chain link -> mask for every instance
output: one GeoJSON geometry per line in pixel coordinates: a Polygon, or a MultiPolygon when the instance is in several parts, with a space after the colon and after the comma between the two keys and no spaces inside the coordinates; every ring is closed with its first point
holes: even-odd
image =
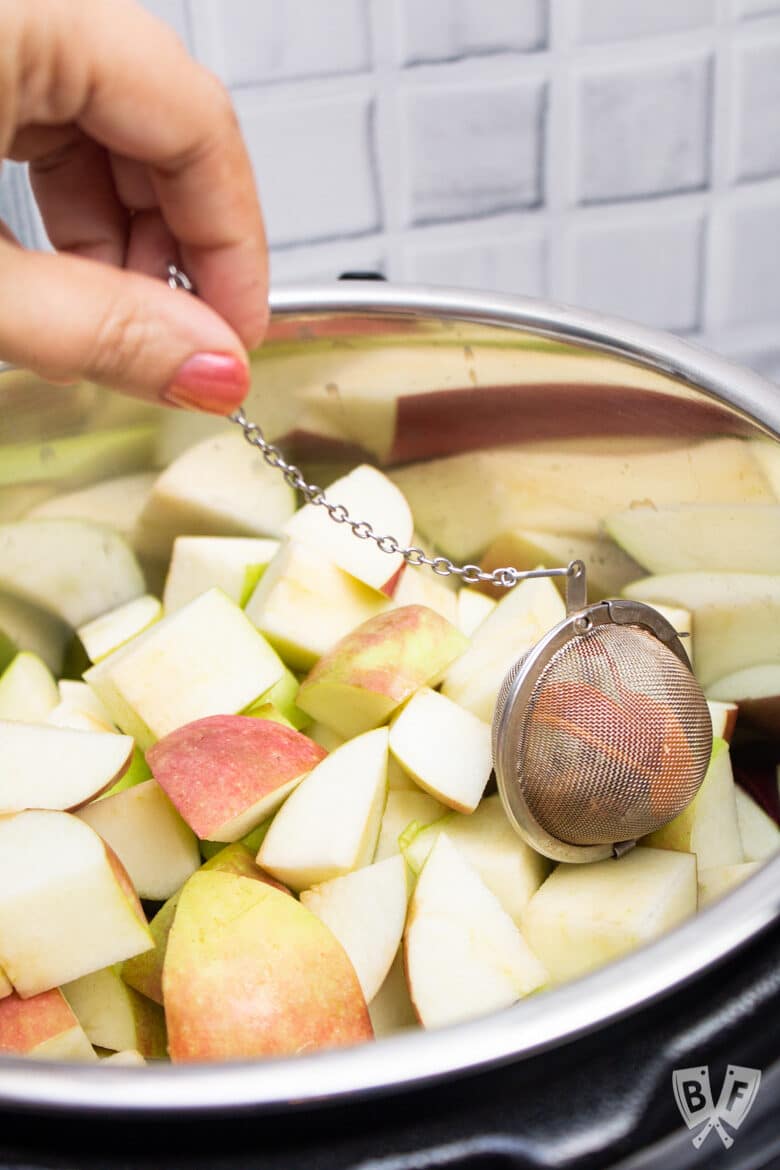
{"type": "MultiPolygon", "coordinates": [[[[501,567],[487,573],[474,563],[459,566],[445,556],[428,556],[423,549],[416,546],[403,547],[393,535],[377,535],[369,521],[352,519],[345,505],[330,502],[320,486],[308,482],[299,468],[286,460],[280,449],[266,439],[260,426],[247,418],[242,407],[229,416],[231,421],[240,427],[246,441],[260,452],[269,466],[280,471],[288,483],[311,505],[324,508],[335,523],[347,525],[357,539],[372,541],[381,551],[390,555],[400,555],[405,563],[414,566],[426,566],[439,576],[457,576],[466,584],[485,583],[508,590],[524,579],[544,577],[568,577],[576,574],[574,562],[567,567],[521,571],[511,566],[501,567]]],[[[194,292],[193,286],[187,275],[173,264],[167,266],[168,285],[172,288],[194,292]]]]}

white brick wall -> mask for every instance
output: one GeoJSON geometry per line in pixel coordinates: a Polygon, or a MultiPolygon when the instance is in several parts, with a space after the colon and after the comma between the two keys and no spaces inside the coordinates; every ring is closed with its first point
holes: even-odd
{"type": "MultiPolygon", "coordinates": [[[[379,270],[395,280],[468,286],[551,297],[683,332],[777,377],[780,363],[780,0],[144,0],[174,26],[196,55],[230,84],[249,145],[268,221],[274,282],[333,279],[343,270],[379,270]]],[[[28,241],[37,239],[36,219],[21,197],[21,175],[10,166],[0,186],[0,207],[28,241]]]]}

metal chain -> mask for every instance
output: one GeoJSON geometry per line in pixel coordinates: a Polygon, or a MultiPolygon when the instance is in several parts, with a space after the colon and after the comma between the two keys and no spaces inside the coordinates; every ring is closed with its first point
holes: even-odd
{"type": "MultiPolygon", "coordinates": [[[[414,566],[426,566],[439,576],[457,576],[466,584],[488,583],[501,588],[510,589],[522,580],[534,578],[578,576],[581,570],[580,562],[573,562],[566,567],[522,571],[510,566],[502,567],[487,573],[475,564],[457,565],[445,556],[430,557],[418,546],[403,547],[393,535],[378,535],[369,521],[353,519],[344,505],[330,502],[320,486],[308,482],[299,468],[286,460],[280,449],[266,439],[260,426],[247,418],[242,407],[228,417],[233,422],[240,427],[247,442],[261,453],[266,463],[281,473],[285,479],[311,505],[324,508],[334,523],[347,525],[357,539],[372,541],[381,551],[390,555],[400,555],[405,563],[414,566]]],[[[187,275],[170,263],[166,271],[170,288],[194,291],[193,286],[187,275]]]]}

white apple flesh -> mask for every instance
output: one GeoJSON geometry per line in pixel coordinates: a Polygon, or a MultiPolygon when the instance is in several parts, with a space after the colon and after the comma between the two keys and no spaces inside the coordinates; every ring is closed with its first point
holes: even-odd
{"type": "Polygon", "coordinates": [[[48,725],[0,720],[0,813],[10,813],[30,809],[71,810],[84,804],[120,778],[130,765],[134,744],[131,737],[70,729],[48,725]]]}
{"type": "Polygon", "coordinates": [[[0,676],[0,720],[12,720],[34,723],[44,722],[59,703],[59,693],[56,681],[45,663],[38,656],[28,652],[20,652],[0,676]]]}

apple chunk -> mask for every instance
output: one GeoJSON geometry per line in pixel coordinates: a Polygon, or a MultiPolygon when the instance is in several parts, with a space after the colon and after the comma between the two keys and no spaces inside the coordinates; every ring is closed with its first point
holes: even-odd
{"type": "Polygon", "coordinates": [[[390,730],[390,750],[405,770],[424,789],[445,805],[461,812],[472,813],[481,799],[492,769],[491,727],[444,696],[428,688],[423,688],[416,693],[394,720],[390,730]]]}
{"type": "MultiPolygon", "coordinates": [[[[532,570],[541,564],[550,567],[567,565],[574,560],[583,560],[587,567],[589,600],[615,597],[624,586],[637,578],[642,568],[616,544],[604,536],[569,535],[518,528],[504,534],[494,541],[481,558],[480,567],[488,573],[509,565],[523,571],[532,570]]],[[[485,591],[500,599],[505,591],[497,586],[488,586],[485,591]]]]}
{"type": "Polygon", "coordinates": [[[737,786],[735,791],[738,825],[744,854],[745,862],[762,862],[780,850],[780,830],[775,823],[747,792],[737,786]]]}
{"type": "Polygon", "coordinates": [[[382,728],[352,739],[321,761],[288,798],[273,820],[260,848],[257,859],[259,865],[285,884],[297,891],[342,875],[371,862],[374,854],[387,792],[387,757],[388,731],[382,728]]]}
{"type": "Polygon", "coordinates": [[[122,865],[92,828],[70,814],[50,811],[28,811],[0,818],[0,962],[20,995],[26,998],[146,950],[153,944],[138,898],[122,865]]]}
{"type": "Polygon", "coordinates": [[[418,829],[440,820],[444,817],[448,810],[437,799],[415,787],[405,790],[389,790],[382,819],[374,860],[379,861],[397,854],[401,851],[400,839],[411,823],[418,829]]]}
{"type": "Polygon", "coordinates": [[[463,634],[470,638],[482,623],[496,607],[496,600],[471,588],[462,588],[457,595],[457,619],[456,624],[463,634]]]}
{"type": "Polygon", "coordinates": [[[130,765],[134,744],[130,737],[70,729],[41,724],[0,721],[0,812],[5,813],[33,809],[69,810],[85,803],[118,779],[130,765]]]}
{"type": "Polygon", "coordinates": [[[346,636],[324,655],[302,683],[297,700],[298,706],[313,718],[347,737],[358,735],[385,722],[397,708],[423,686],[435,686],[446,669],[467,647],[467,640],[456,628],[434,611],[422,606],[405,606],[372,618],[346,636]]]}
{"type": "Polygon", "coordinates": [[[79,637],[91,661],[98,662],[120,646],[145,630],[162,616],[162,607],[160,601],[148,593],[88,622],[77,631],[79,637]]]}
{"type": "MultiPolygon", "coordinates": [[[[308,503],[287,522],[285,533],[294,540],[317,549],[354,577],[375,589],[390,592],[393,579],[403,564],[401,553],[386,554],[371,540],[356,540],[348,525],[335,526],[324,508],[308,503]]],[[[345,476],[333,482],[327,489],[327,499],[337,505],[343,505],[352,517],[368,522],[378,535],[392,534],[402,547],[410,545],[413,529],[412,514],[402,493],[384,474],[369,465],[361,465],[345,476]]]]}
{"type": "Polygon", "coordinates": [[[99,833],[121,860],[140,897],[153,900],[162,900],[170,896],[200,865],[199,847],[194,834],[181,817],[163,790],[153,778],[83,807],[76,815],[99,833]]]}
{"type": "Polygon", "coordinates": [[[143,594],[145,585],[143,575],[133,552],[124,540],[110,528],[76,520],[30,520],[0,526],[0,588],[57,615],[76,629],[101,614],[143,594]]]}
{"type": "Polygon", "coordinates": [[[268,566],[246,606],[247,615],[289,666],[299,670],[308,670],[343,637],[355,627],[389,608],[391,602],[385,595],[352,576],[322,554],[317,548],[294,542],[284,543],[268,566]]]}
{"type": "Polygon", "coordinates": [[[482,1015],[509,1005],[544,986],[548,979],[542,964],[532,952],[516,925],[444,833],[440,835],[427,860],[412,895],[404,943],[406,973],[411,997],[420,1022],[426,1027],[435,1027],[482,1015]]]}
{"type": "Polygon", "coordinates": [[[733,865],[713,867],[699,871],[698,878],[698,903],[700,909],[723,896],[731,890],[735,888],[761,868],[760,862],[751,861],[733,865]]]}
{"type": "Polygon", "coordinates": [[[407,895],[406,868],[402,857],[398,855],[301,892],[300,902],[323,921],[342,945],[357,973],[366,1002],[370,1003],[385,980],[402,939],[406,917],[407,895]]]}
{"type": "Polygon", "coordinates": [[[249,706],[283,677],[284,665],[237,605],[218,589],[211,589],[174,614],[168,616],[85,673],[86,678],[121,729],[133,735],[142,750],[182,725],[213,714],[234,714],[249,706]]]}
{"type": "Polygon", "coordinates": [[[16,656],[0,677],[0,719],[36,723],[44,721],[59,703],[59,693],[56,681],[45,663],[36,655],[23,651],[16,656]]]}
{"type": "Polygon", "coordinates": [[[721,504],[717,505],[690,505],[671,507],[635,507],[608,517],[605,526],[617,543],[650,572],[657,574],[694,571],[780,573],[780,504],[721,504]]]}
{"type": "Polygon", "coordinates": [[[213,587],[217,587],[238,604],[243,606],[251,590],[248,586],[272,559],[279,547],[279,541],[266,538],[240,537],[200,537],[178,536],[175,541],[164,589],[163,604],[166,613],[172,613],[213,587]]]}
{"type": "Polygon", "coordinates": [[[184,886],[167,948],[163,974],[163,989],[171,1059],[175,1062],[218,1060],[281,1055],[354,1044],[372,1038],[371,1022],[356,973],[338,941],[321,921],[297,901],[262,883],[225,873],[197,873],[184,886]]]}
{"type": "Polygon", "coordinates": [[[0,1053],[20,1055],[35,1059],[86,1062],[96,1061],[97,1057],[88,1038],[60,989],[53,988],[25,999],[15,993],[0,1001],[0,1053]]]}
{"type": "Polygon", "coordinates": [[[299,783],[326,755],[325,751],[301,733],[272,720],[237,716],[215,716],[180,727],[153,746],[147,754],[147,761],[155,777],[185,820],[201,839],[230,842],[238,840],[272,814],[299,783]]]}
{"type": "Polygon", "coordinates": [[[697,905],[697,859],[690,853],[642,847],[636,847],[619,859],[609,859],[585,865],[560,864],[531,899],[523,916],[524,933],[531,947],[544,963],[556,984],[576,978],[654,939],[695,913],[697,905]]]}
{"type": "Polygon", "coordinates": [[[125,984],[117,968],[112,966],[83,976],[63,986],[62,991],[91,1043],[98,1047],[115,1051],[135,1049],[148,1059],[163,1059],[166,1055],[166,1040],[164,1016],[161,1008],[125,984]]]}

